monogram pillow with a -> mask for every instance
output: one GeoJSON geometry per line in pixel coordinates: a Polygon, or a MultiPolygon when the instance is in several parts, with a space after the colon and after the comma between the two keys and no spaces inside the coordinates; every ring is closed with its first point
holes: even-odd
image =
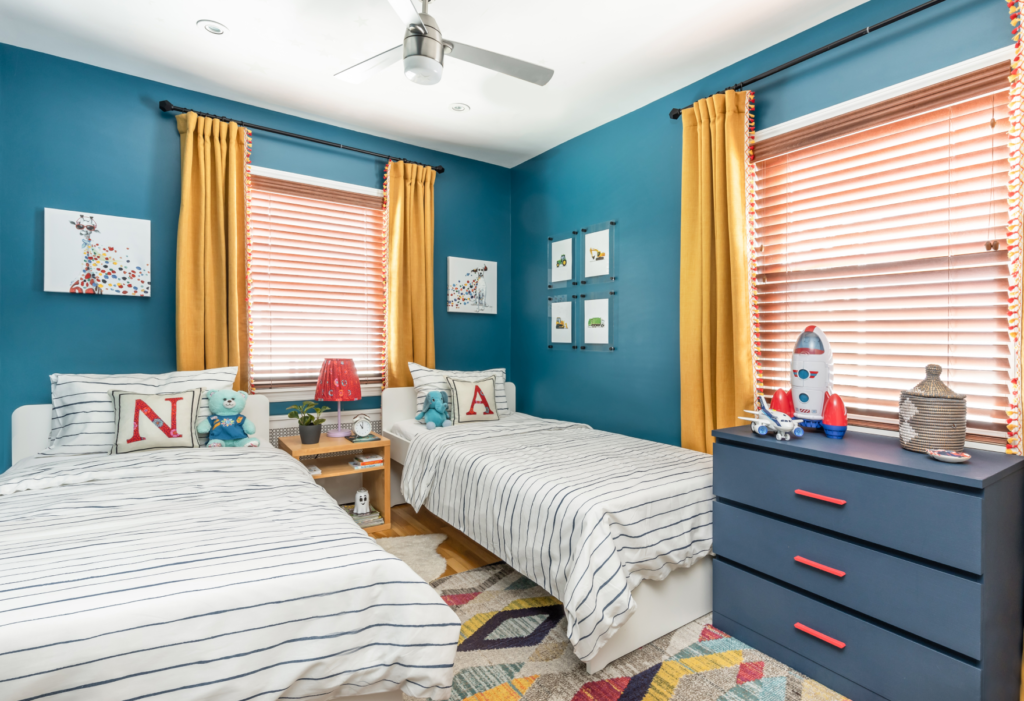
{"type": "Polygon", "coordinates": [[[451,398],[451,417],[453,424],[468,423],[482,421],[494,421],[499,419],[495,399],[495,378],[491,377],[481,380],[459,380],[448,376],[447,381],[451,398]]]}
{"type": "Polygon", "coordinates": [[[200,400],[204,390],[195,389],[176,393],[144,394],[117,390],[110,392],[114,407],[115,442],[111,454],[120,454],[150,449],[165,448],[196,448],[200,445],[196,427],[198,420],[200,400]]]}

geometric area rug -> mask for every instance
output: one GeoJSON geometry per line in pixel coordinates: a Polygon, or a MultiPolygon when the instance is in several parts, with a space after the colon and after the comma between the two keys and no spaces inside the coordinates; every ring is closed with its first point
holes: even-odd
{"type": "Polygon", "coordinates": [[[842,701],[846,698],[713,627],[709,614],[613,662],[596,675],[588,675],[584,664],[576,657],[566,636],[566,623],[561,603],[533,582],[502,562],[436,580],[430,583],[462,620],[451,701],[766,701],[842,701]]]}

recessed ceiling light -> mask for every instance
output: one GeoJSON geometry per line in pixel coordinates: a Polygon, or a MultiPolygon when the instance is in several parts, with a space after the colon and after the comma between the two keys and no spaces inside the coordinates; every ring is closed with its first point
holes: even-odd
{"type": "Polygon", "coordinates": [[[466,104],[462,103],[453,103],[449,106],[451,110],[457,112],[466,112],[470,111],[470,106],[466,104]]]}
{"type": "Polygon", "coordinates": [[[197,21],[197,26],[201,27],[211,34],[219,36],[227,33],[228,29],[226,26],[218,22],[211,20],[206,19],[197,21]]]}

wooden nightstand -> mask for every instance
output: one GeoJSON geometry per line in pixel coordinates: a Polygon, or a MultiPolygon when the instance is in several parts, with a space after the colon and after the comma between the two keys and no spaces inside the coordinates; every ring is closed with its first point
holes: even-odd
{"type": "Polygon", "coordinates": [[[352,443],[349,439],[323,436],[317,444],[302,444],[299,435],[278,438],[278,444],[281,449],[300,460],[314,456],[345,451],[353,451],[377,453],[383,455],[383,466],[360,469],[354,468],[348,464],[352,455],[337,456],[317,459],[315,463],[322,473],[312,476],[317,480],[334,477],[359,474],[363,476],[363,487],[369,491],[371,505],[380,512],[384,520],[383,524],[364,529],[369,533],[391,529],[390,458],[390,440],[373,433],[379,439],[371,442],[352,443]]]}

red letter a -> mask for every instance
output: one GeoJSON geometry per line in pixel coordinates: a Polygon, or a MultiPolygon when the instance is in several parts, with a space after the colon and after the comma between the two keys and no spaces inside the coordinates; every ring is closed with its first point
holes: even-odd
{"type": "Polygon", "coordinates": [[[483,404],[485,410],[482,414],[489,415],[493,413],[479,385],[475,386],[473,401],[470,408],[466,415],[476,415],[475,407],[478,402],[483,404]]]}

